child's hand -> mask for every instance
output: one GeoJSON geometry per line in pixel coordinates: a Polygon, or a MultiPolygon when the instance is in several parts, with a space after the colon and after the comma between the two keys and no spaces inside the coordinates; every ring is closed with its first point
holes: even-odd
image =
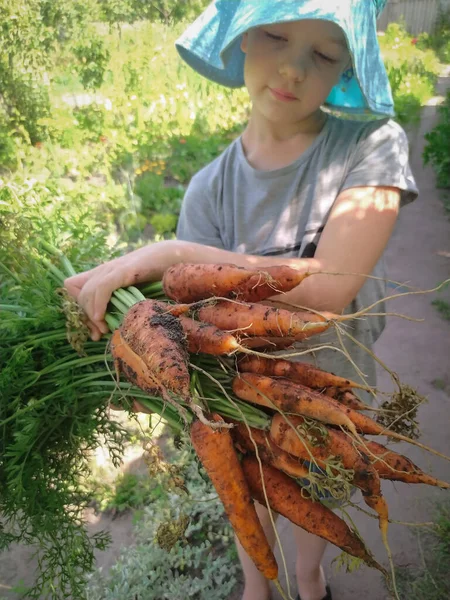
{"type": "Polygon", "coordinates": [[[108,333],[109,329],[104,319],[106,311],[107,305],[113,292],[120,287],[127,285],[127,275],[126,260],[120,259],[116,259],[98,266],[91,270],[80,273],[65,280],[64,284],[68,292],[80,305],[84,310],[87,316],[87,325],[90,329],[92,341],[98,341],[102,335],[108,333]]]}
{"type": "Polygon", "coordinates": [[[109,329],[104,319],[108,303],[113,292],[119,288],[150,281],[155,281],[161,279],[164,272],[168,267],[182,260],[185,253],[185,244],[181,243],[176,240],[166,240],[158,243],[154,243],[102,264],[95,268],[81,273],[66,279],[64,284],[69,294],[75,298],[87,315],[87,324],[90,330],[92,340],[97,341],[101,338],[102,334],[108,333],[109,329]]]}

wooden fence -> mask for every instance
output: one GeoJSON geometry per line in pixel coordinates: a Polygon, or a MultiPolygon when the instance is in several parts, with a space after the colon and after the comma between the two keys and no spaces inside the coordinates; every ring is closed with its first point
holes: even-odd
{"type": "Polygon", "coordinates": [[[432,33],[434,29],[441,10],[445,11],[450,10],[450,0],[388,0],[385,8],[378,21],[378,31],[384,31],[389,23],[394,22],[404,22],[409,33],[413,35],[417,35],[423,32],[432,33]]]}

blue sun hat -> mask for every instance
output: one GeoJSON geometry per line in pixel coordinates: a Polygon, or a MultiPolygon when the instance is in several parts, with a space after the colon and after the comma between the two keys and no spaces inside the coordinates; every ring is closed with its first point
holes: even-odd
{"type": "Polygon", "coordinates": [[[244,85],[244,67],[245,55],[240,46],[243,33],[252,27],[306,19],[320,19],[334,22],[343,30],[352,59],[352,68],[345,71],[337,85],[333,87],[325,104],[331,108],[350,113],[372,113],[378,117],[395,116],[391,89],[380,51],[377,37],[376,20],[388,0],[214,0],[176,42],[176,47],[183,60],[204,77],[228,87],[240,87],[244,85]]]}

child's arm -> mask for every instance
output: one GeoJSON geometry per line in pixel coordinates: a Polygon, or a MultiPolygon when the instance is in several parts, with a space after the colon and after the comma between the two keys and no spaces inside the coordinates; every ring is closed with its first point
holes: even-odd
{"type": "MultiPolygon", "coordinates": [[[[348,189],[341,193],[334,204],[329,218],[320,239],[313,259],[309,259],[314,269],[323,272],[371,274],[376,264],[381,257],[392,234],[399,213],[401,193],[399,189],[391,187],[359,187],[348,189]]],[[[354,299],[367,278],[349,275],[318,275],[306,279],[302,284],[283,297],[283,301],[306,306],[319,310],[326,310],[339,313],[354,299]]]]}
{"type": "Polygon", "coordinates": [[[355,187],[343,191],[336,200],[317,247],[314,258],[297,258],[267,257],[234,253],[213,247],[208,247],[188,242],[179,242],[184,245],[182,252],[183,262],[202,262],[207,263],[228,262],[243,266],[261,267],[280,264],[285,264],[303,271],[332,273],[359,273],[364,276],[340,275],[319,275],[308,278],[299,286],[279,299],[286,303],[297,304],[318,310],[324,310],[340,313],[355,297],[366,280],[364,275],[370,275],[381,256],[391,236],[399,212],[401,191],[392,187],[355,187]]]}
{"type": "MultiPolygon", "coordinates": [[[[314,258],[307,259],[285,258],[272,258],[235,253],[214,247],[195,243],[173,240],[150,245],[66,280],[67,290],[80,302],[91,321],[90,326],[93,339],[97,339],[108,330],[103,319],[107,303],[113,291],[120,287],[160,279],[166,268],[179,262],[192,263],[211,263],[228,262],[243,266],[261,267],[283,263],[303,271],[311,271],[370,274],[381,255],[390,237],[397,218],[400,202],[400,192],[397,188],[377,187],[359,187],[345,190],[337,199],[320,239],[314,258]]],[[[309,278],[282,298],[283,302],[303,305],[314,309],[340,312],[350,303],[364,283],[364,277],[323,275],[319,275],[309,278]]]]}

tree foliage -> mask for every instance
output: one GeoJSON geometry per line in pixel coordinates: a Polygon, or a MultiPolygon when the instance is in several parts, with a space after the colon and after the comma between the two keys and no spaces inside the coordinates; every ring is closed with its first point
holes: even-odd
{"type": "Polygon", "coordinates": [[[192,19],[199,15],[202,10],[209,4],[209,0],[99,0],[102,19],[111,24],[130,23],[146,19],[155,22],[160,21],[167,24],[178,22],[184,19],[192,19]]]}
{"type": "MultiPolygon", "coordinates": [[[[48,116],[50,108],[48,94],[48,70],[56,52],[63,47],[69,45],[75,50],[82,45],[87,38],[93,44],[98,38],[91,24],[98,15],[98,5],[88,0],[0,0],[0,134],[12,138],[19,136],[34,144],[44,139],[48,135],[40,120],[48,116]]],[[[81,67],[86,63],[83,52],[79,51],[78,56],[81,67]]],[[[96,72],[95,84],[101,83],[100,78],[96,72]]],[[[102,42],[97,40],[96,54],[100,54],[98,46],[102,42]]]]}

